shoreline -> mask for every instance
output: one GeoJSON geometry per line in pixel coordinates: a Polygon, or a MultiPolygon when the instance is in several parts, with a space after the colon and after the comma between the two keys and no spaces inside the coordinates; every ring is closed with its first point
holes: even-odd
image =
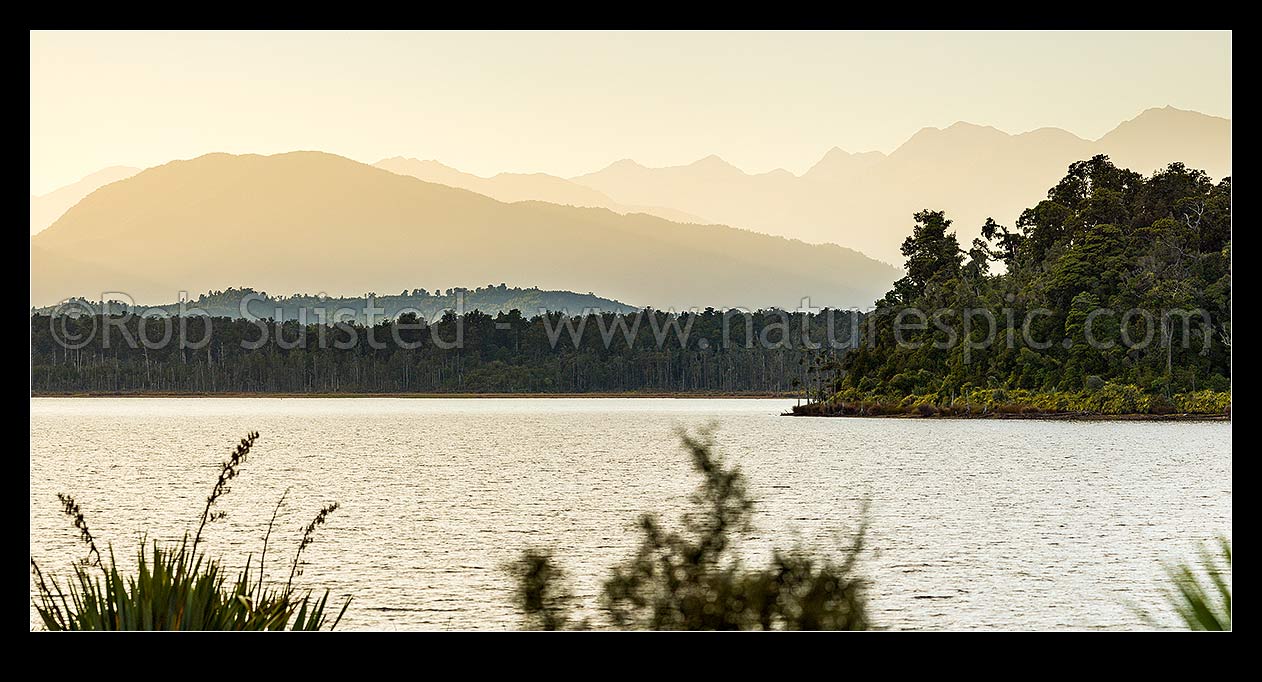
{"type": "Polygon", "coordinates": [[[1231,415],[1204,413],[1171,413],[1167,414],[1133,413],[1110,414],[1106,413],[1059,413],[1055,412],[1013,413],[992,412],[975,414],[925,415],[909,412],[873,414],[837,413],[820,414],[794,410],[790,410],[780,416],[824,418],[858,418],[936,420],[1031,420],[1054,421],[1156,421],[1179,422],[1204,421],[1231,422],[1231,415]]]}
{"type": "Polygon", "coordinates": [[[396,398],[419,399],[446,398],[474,399],[481,398],[641,398],[662,399],[666,398],[683,399],[778,399],[791,400],[801,396],[771,393],[686,393],[599,392],[577,393],[327,393],[243,392],[36,392],[32,391],[30,398],[349,398],[396,398]]]}
{"type": "MultiPolygon", "coordinates": [[[[660,393],[620,392],[558,393],[378,393],[194,392],[32,392],[30,398],[160,398],[204,398],[327,399],[331,398],[470,399],[490,398],[531,399],[545,398],[568,399],[582,398],[605,399],[774,399],[793,400],[801,396],[767,393],[660,393]]],[[[1230,415],[1203,413],[1174,413],[1166,414],[1132,413],[1113,414],[1103,413],[1070,413],[1042,412],[1028,413],[992,412],[972,414],[944,414],[924,415],[914,412],[890,412],[873,414],[835,413],[821,414],[810,410],[807,404],[792,407],[780,415],[794,417],[950,420],[1028,420],[1061,421],[1231,421],[1230,415]]]]}
{"type": "Polygon", "coordinates": [[[1201,421],[1230,422],[1231,418],[1225,415],[1203,414],[1173,414],[1161,415],[1137,413],[1121,414],[1067,414],[1057,413],[1035,414],[1001,414],[937,416],[927,417],[911,414],[858,415],[854,414],[838,415],[799,414],[787,411],[780,416],[824,418],[916,419],[923,420],[1031,420],[1054,421],[1155,421],[1184,422],[1201,421]]]}

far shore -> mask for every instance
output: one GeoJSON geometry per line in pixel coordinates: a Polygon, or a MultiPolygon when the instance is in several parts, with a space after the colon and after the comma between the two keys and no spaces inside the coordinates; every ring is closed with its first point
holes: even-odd
{"type": "Polygon", "coordinates": [[[326,393],[242,392],[31,392],[31,398],[264,398],[460,398],[464,399],[485,398],[638,398],[715,399],[777,399],[792,400],[801,396],[788,394],[764,393],[715,393],[689,392],[667,393],[622,392],[556,393],[326,393]]]}
{"type": "MultiPolygon", "coordinates": [[[[253,392],[32,392],[31,398],[283,398],[287,399],[318,398],[390,398],[423,399],[449,398],[464,399],[495,398],[548,398],[571,399],[577,398],[710,399],[773,399],[788,400],[801,399],[800,395],[768,393],[652,393],[630,392],[551,393],[315,393],[253,392]]],[[[871,414],[839,413],[815,414],[805,403],[796,409],[790,408],[783,416],[834,418],[861,418],[939,420],[1033,420],[1056,421],[1231,421],[1230,415],[1223,414],[1173,413],[1167,414],[1130,413],[1126,414],[1041,412],[1021,413],[999,412],[924,415],[905,411],[871,414]]]]}

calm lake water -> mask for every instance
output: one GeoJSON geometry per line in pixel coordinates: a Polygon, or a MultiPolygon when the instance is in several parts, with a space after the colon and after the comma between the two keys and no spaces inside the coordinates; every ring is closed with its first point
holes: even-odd
{"type": "Polygon", "coordinates": [[[222,507],[230,515],[210,528],[208,548],[238,565],[258,550],[275,502],[289,489],[269,550],[268,575],[283,580],[302,528],[324,502],[342,503],[308,549],[301,584],[355,597],[341,627],[352,629],[507,629],[519,625],[503,565],[528,547],[552,548],[596,618],[596,596],[607,567],[629,555],[636,543],[635,520],[644,511],[675,521],[696,482],[674,430],[716,423],[720,451],[743,466],[756,501],[755,532],[741,547],[752,560],[797,543],[824,551],[842,546],[857,526],[863,499],[870,499],[868,543],[861,570],[871,581],[872,618],[880,627],[906,629],[1134,628],[1142,624],[1130,605],[1160,608],[1161,561],[1193,557],[1199,543],[1232,531],[1232,444],[1230,423],[1100,422],[791,418],[779,416],[793,401],[682,399],[107,399],[31,399],[31,553],[45,571],[63,574],[82,550],[54,495],[73,493],[98,539],[111,542],[119,556],[133,556],[141,539],[175,540],[196,523],[221,462],[241,435],[256,429],[262,435],[222,507]]]}

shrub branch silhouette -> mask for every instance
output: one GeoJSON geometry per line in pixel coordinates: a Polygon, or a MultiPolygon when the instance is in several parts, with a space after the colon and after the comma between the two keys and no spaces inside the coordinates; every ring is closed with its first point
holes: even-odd
{"type": "MultiPolygon", "coordinates": [[[[524,551],[521,558],[507,566],[506,570],[514,577],[517,587],[514,597],[515,602],[525,615],[527,628],[550,631],[567,629],[573,625],[568,612],[574,598],[570,590],[566,573],[554,561],[549,551],[532,549],[524,551]]],[[[586,624],[580,624],[580,629],[586,629],[586,624]]]]}
{"type": "Polygon", "coordinates": [[[251,431],[246,437],[242,439],[228,459],[222,463],[220,473],[213,489],[207,500],[199,525],[192,544],[191,554],[195,554],[203,532],[208,523],[226,517],[226,511],[214,511],[214,507],[219,498],[231,491],[228,483],[238,475],[240,466],[247,458],[259,434],[251,431]]]}
{"type": "Polygon", "coordinates": [[[262,589],[262,585],[265,569],[265,562],[271,535],[275,525],[276,519],[289,493],[289,487],[282,494],[275,507],[271,517],[264,537],[259,564],[259,589],[262,589]]]}
{"type": "MultiPolygon", "coordinates": [[[[679,434],[702,483],[691,498],[694,510],[684,515],[682,532],[668,530],[653,513],[640,518],[641,543],[632,558],[612,568],[601,595],[601,603],[613,627],[627,629],[674,630],[788,629],[855,630],[868,628],[863,581],[854,575],[854,563],[862,547],[865,526],[861,526],[843,561],[815,557],[804,550],[774,551],[770,565],[762,568],[748,568],[732,550],[734,539],[751,531],[753,506],[742,471],[715,454],[712,427],[696,435],[679,434]]],[[[563,575],[547,553],[530,549],[516,564],[517,605],[524,613],[527,627],[557,629],[573,622],[569,615],[570,592],[554,583],[563,575]]]]}
{"type": "Polygon", "coordinates": [[[63,508],[63,513],[71,518],[73,526],[80,531],[80,539],[88,546],[89,554],[83,561],[84,565],[101,566],[100,554],[96,546],[94,537],[88,528],[85,517],[79,505],[72,496],[58,493],[57,497],[63,508]]]}
{"type": "Polygon", "coordinates": [[[328,516],[339,508],[339,504],[335,502],[323,507],[314,518],[304,529],[304,533],[294,557],[289,577],[286,584],[287,589],[292,585],[293,579],[301,574],[301,557],[303,552],[314,540],[315,530],[320,526],[324,525],[328,516]]]}

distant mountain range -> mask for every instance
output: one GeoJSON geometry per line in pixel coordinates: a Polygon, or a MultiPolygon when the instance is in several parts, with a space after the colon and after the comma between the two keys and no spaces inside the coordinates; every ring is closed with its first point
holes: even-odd
{"type": "Polygon", "coordinates": [[[473,192],[428,182],[321,152],[295,152],[271,156],[214,154],[152,168],[100,188],[69,209],[53,225],[31,238],[31,302],[35,307],[78,296],[96,300],[105,292],[124,292],[141,304],[172,301],[180,291],[199,292],[247,282],[268,292],[320,292],[334,296],[415,288],[427,284],[498,282],[531,283],[548,290],[589,291],[639,307],[797,307],[805,296],[816,306],[869,306],[900,273],[894,268],[837,245],[816,245],[724,226],[683,224],[644,214],[622,215],[607,209],[573,207],[534,201],[506,203],[473,192]]]}
{"type": "Polygon", "coordinates": [[[890,263],[902,263],[899,246],[912,229],[912,213],[925,208],[944,210],[953,219],[962,243],[970,242],[988,216],[1011,226],[1022,210],[1037,203],[1064,174],[1069,164],[1103,152],[1116,164],[1147,175],[1175,160],[1205,171],[1217,179],[1231,174],[1231,120],[1166,107],[1146,111],[1093,142],[1052,127],[1014,135],[991,128],[959,122],[945,129],[924,128],[889,155],[874,152],[853,154],[834,148],[801,177],[783,170],[750,175],[714,155],[686,166],[649,168],[625,159],[599,171],[570,179],[626,204],[666,206],[739,227],[816,242],[836,242],[890,263]]]}
{"type": "Polygon", "coordinates": [[[111,167],[31,201],[31,234],[56,221],[56,227],[31,238],[32,304],[71,296],[98,296],[102,283],[119,282],[158,301],[172,299],[175,290],[203,290],[248,282],[276,291],[319,290],[352,295],[373,288],[412,288],[424,282],[465,283],[507,281],[576,290],[593,290],[641,305],[795,305],[795,298],[810,296],[817,303],[867,305],[900,275],[885,263],[902,263],[898,247],[911,230],[911,214],[923,208],[945,209],[966,245],[988,216],[1010,226],[1022,210],[1037,203],[1073,162],[1104,152],[1119,165],[1148,174],[1174,160],[1207,171],[1215,180],[1231,173],[1231,120],[1168,107],[1147,110],[1093,142],[1052,127],[1015,135],[967,123],[923,129],[890,154],[830,150],[801,176],[782,170],[750,175],[714,155],[685,166],[650,168],[625,159],[596,172],[568,179],[540,173],[475,176],[433,161],[393,157],[369,166],[329,155],[305,152],[271,157],[212,155],[139,172],[129,167],[111,167]],[[845,247],[814,246],[714,225],[712,221],[764,234],[845,247]],[[265,276],[222,277],[215,268],[236,272],[264,268],[265,276]],[[468,190],[485,198],[436,190],[438,185],[468,190]],[[664,274],[667,262],[682,270],[664,274]]]}
{"type": "Polygon", "coordinates": [[[676,222],[705,224],[711,221],[675,209],[647,206],[630,206],[617,203],[601,192],[563,178],[542,173],[501,173],[489,178],[462,172],[436,161],[394,157],[377,162],[374,166],[402,175],[412,176],[426,181],[469,190],[508,203],[532,200],[579,207],[605,208],[620,214],[641,213],[652,215],[676,222]]]}

